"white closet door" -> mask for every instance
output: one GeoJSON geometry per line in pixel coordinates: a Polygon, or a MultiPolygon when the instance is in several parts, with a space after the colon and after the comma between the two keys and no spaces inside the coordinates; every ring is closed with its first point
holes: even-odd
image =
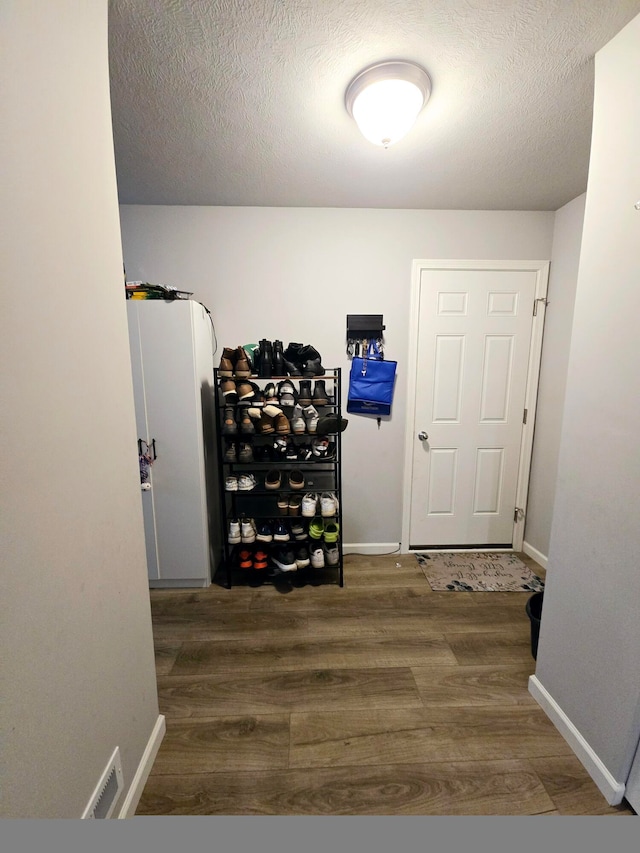
{"type": "MultiPolygon", "coordinates": [[[[127,303],[129,335],[132,369],[137,438],[145,442],[149,441],[145,395],[144,370],[141,348],[138,309],[141,303],[130,299],[127,303]]],[[[153,470],[151,476],[152,489],[145,491],[141,490],[148,574],[149,580],[158,580],[160,576],[155,525],[155,513],[154,504],[155,494],[153,490],[153,470]]]]}
{"type": "Polygon", "coordinates": [[[157,458],[152,467],[152,487],[160,579],[210,579],[210,565],[206,513],[200,379],[196,378],[194,344],[193,311],[202,307],[190,301],[165,302],[148,299],[139,306],[139,322],[149,443],[154,441],[157,458]]]}

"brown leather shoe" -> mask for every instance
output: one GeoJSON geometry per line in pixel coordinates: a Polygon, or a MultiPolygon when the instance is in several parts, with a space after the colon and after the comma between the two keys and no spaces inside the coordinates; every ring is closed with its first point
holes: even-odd
{"type": "Polygon", "coordinates": [[[289,434],[291,431],[290,423],[288,419],[283,413],[277,414],[273,420],[275,428],[275,432],[279,434],[289,434]]]}
{"type": "Polygon", "coordinates": [[[225,404],[235,404],[238,399],[238,395],[235,380],[231,378],[225,378],[220,381],[220,386],[223,396],[225,404]]]}
{"type": "Polygon", "coordinates": [[[226,347],[224,347],[219,367],[219,377],[231,377],[233,376],[237,350],[226,347]]]}
{"type": "Polygon", "coordinates": [[[267,414],[263,408],[252,407],[247,409],[249,417],[257,421],[256,427],[256,431],[262,434],[269,434],[275,432],[273,417],[267,414]]]}
{"type": "Polygon", "coordinates": [[[235,352],[235,361],[234,374],[237,379],[248,379],[251,375],[251,369],[247,355],[243,347],[242,346],[238,346],[235,352]]]}
{"type": "Polygon", "coordinates": [[[255,391],[254,387],[250,383],[246,382],[239,382],[237,385],[237,392],[239,400],[244,401],[249,401],[249,399],[254,397],[255,391]]]}

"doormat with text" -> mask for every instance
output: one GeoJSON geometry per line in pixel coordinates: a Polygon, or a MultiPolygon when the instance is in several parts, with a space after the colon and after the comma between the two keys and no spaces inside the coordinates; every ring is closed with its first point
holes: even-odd
{"type": "Polygon", "coordinates": [[[443,553],[416,554],[417,560],[432,590],[470,591],[526,591],[535,592],[544,590],[544,581],[517,557],[511,553],[503,553],[467,552],[463,553],[441,552],[443,553]]]}

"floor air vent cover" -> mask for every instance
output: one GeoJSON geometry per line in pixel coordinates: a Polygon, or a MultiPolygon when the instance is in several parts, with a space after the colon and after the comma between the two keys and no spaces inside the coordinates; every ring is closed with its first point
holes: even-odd
{"type": "Polygon", "coordinates": [[[83,815],[83,819],[103,819],[110,818],[112,814],[123,787],[123,776],[119,748],[116,747],[83,815]]]}

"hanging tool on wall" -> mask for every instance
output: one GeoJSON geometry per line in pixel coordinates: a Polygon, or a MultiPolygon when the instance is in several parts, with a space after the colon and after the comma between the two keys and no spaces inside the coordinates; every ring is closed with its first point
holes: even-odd
{"type": "Polygon", "coordinates": [[[346,351],[349,358],[358,357],[364,357],[370,342],[375,343],[380,353],[383,354],[383,332],[386,327],[383,323],[383,315],[347,315],[346,332],[347,342],[346,351]]]}

